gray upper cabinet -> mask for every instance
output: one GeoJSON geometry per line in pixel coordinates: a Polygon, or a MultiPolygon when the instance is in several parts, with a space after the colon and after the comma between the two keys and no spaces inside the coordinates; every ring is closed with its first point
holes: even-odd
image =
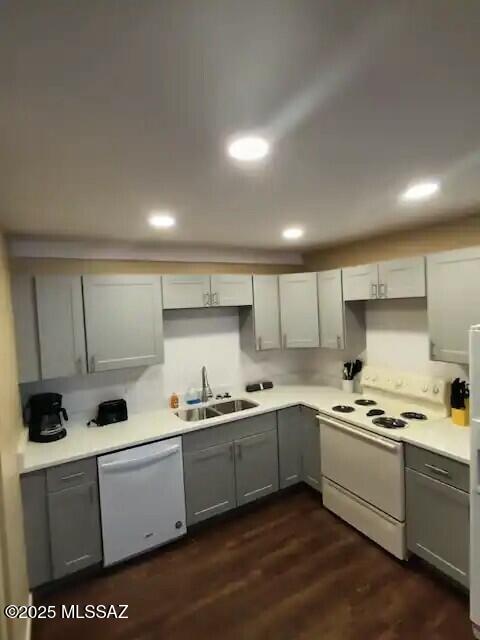
{"type": "Polygon", "coordinates": [[[159,276],[151,275],[97,275],[83,277],[88,361],[88,367],[91,372],[138,366],[147,366],[162,362],[163,358],[163,330],[161,280],[159,276]]]}
{"type": "Polygon", "coordinates": [[[211,275],[211,302],[212,306],[249,306],[253,304],[252,279],[251,275],[237,274],[211,275]]]}
{"type": "Polygon", "coordinates": [[[345,301],[376,299],[386,299],[420,297],[425,296],[425,258],[421,256],[350,267],[343,268],[343,295],[345,301]]]}
{"type": "Polygon", "coordinates": [[[427,300],[429,332],[431,341],[431,357],[435,360],[460,363],[468,363],[468,351],[469,329],[471,325],[480,323],[480,288],[478,284],[480,280],[480,247],[475,247],[427,255],[427,300]]]}
{"type": "Polygon", "coordinates": [[[277,349],[281,348],[280,316],[279,284],[277,275],[253,275],[253,283],[254,301],[253,306],[255,345],[257,350],[264,350],[277,349]]]}
{"type": "Polygon", "coordinates": [[[407,544],[408,549],[434,566],[444,573],[467,587],[469,586],[469,494],[432,478],[407,468],[406,473],[406,510],[407,544]]]}
{"type": "Polygon", "coordinates": [[[50,535],[48,517],[46,479],[45,471],[41,470],[21,477],[21,482],[25,536],[29,581],[30,588],[34,588],[52,580],[51,558],[50,551],[50,535]]]}
{"type": "Polygon", "coordinates": [[[59,578],[101,561],[102,553],[98,491],[96,483],[90,482],[48,494],[48,508],[50,527],[53,579],[59,578]]]}
{"type": "Polygon", "coordinates": [[[303,437],[302,448],[302,470],[303,480],[313,488],[319,491],[321,490],[321,455],[320,446],[321,444],[319,423],[316,417],[318,412],[308,407],[301,406],[302,422],[302,433],[303,437]]]}
{"type": "Polygon", "coordinates": [[[277,429],[235,440],[235,458],[237,501],[238,505],[242,505],[267,495],[278,490],[278,460],[277,429]]]}
{"type": "Polygon", "coordinates": [[[177,274],[175,275],[162,275],[163,301],[163,308],[166,309],[198,308],[210,305],[210,275],[194,275],[177,274]]]}
{"type": "Polygon", "coordinates": [[[342,289],[342,274],[341,269],[335,269],[317,273],[318,289],[318,306],[320,341],[320,346],[324,348],[341,349],[345,348],[345,332],[344,307],[342,289]]]}
{"type": "Polygon", "coordinates": [[[43,276],[35,278],[41,370],[42,379],[72,376],[86,373],[86,352],[81,276],[43,276]]]}
{"type": "Polygon", "coordinates": [[[283,348],[307,348],[320,347],[318,311],[317,278],[316,273],[287,274],[279,276],[282,342],[283,348]]]}
{"type": "Polygon", "coordinates": [[[233,441],[216,445],[205,449],[184,454],[184,472],[187,519],[187,524],[190,525],[231,509],[236,506],[234,451],[233,441]]]}
{"type": "Polygon", "coordinates": [[[40,363],[36,303],[34,276],[17,274],[12,277],[12,301],[14,316],[19,377],[20,383],[35,381],[40,379],[40,363]]]}
{"type": "Polygon", "coordinates": [[[343,295],[345,301],[364,300],[373,299],[377,298],[378,290],[378,264],[371,264],[342,268],[343,282],[343,295]]]}
{"type": "Polygon", "coordinates": [[[378,297],[390,299],[399,298],[424,297],[426,293],[425,270],[425,258],[416,256],[414,257],[388,261],[379,263],[378,268],[378,275],[379,279],[378,288],[378,297]]]}
{"type": "Polygon", "coordinates": [[[278,411],[277,417],[278,423],[279,476],[280,489],[299,483],[302,479],[302,462],[303,428],[302,415],[300,406],[294,406],[278,411]]]}

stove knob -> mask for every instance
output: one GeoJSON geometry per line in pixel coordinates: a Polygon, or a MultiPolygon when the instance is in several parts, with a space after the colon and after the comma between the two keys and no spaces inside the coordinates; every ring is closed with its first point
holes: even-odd
{"type": "Polygon", "coordinates": [[[438,394],[440,389],[439,388],[436,384],[433,388],[433,392],[434,394],[438,394]]]}
{"type": "Polygon", "coordinates": [[[370,379],[368,375],[365,375],[364,378],[367,382],[369,379],[370,379]]]}
{"type": "Polygon", "coordinates": [[[427,387],[429,386],[425,385],[422,387],[422,391],[425,393],[427,392],[429,388],[427,387]]]}
{"type": "Polygon", "coordinates": [[[403,385],[403,381],[402,379],[398,379],[396,382],[396,388],[401,388],[403,385]]]}

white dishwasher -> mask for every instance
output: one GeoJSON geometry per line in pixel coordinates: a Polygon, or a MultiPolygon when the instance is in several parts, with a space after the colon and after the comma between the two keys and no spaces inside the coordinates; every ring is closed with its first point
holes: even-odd
{"type": "Polygon", "coordinates": [[[179,537],[186,533],[185,499],[184,490],[182,448],[181,437],[171,439],[128,449],[98,457],[98,468],[104,555],[104,566],[108,566],[179,537]]]}

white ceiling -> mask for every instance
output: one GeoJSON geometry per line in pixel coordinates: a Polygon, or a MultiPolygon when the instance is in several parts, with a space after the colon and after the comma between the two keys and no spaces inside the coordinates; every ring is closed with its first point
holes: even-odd
{"type": "Polygon", "coordinates": [[[26,0],[0,4],[0,224],[13,233],[274,249],[290,247],[280,234],[286,224],[304,225],[307,235],[294,247],[306,247],[363,235],[429,217],[438,218],[480,201],[480,3],[475,0],[362,1],[356,0],[85,0],[74,2],[26,0]],[[273,155],[262,167],[246,170],[227,161],[223,143],[233,132],[252,129],[263,131],[273,143],[273,155]],[[429,205],[399,206],[397,196],[410,181],[433,176],[443,179],[442,195],[429,205]],[[145,223],[149,210],[166,208],[175,211],[179,223],[174,231],[154,231],[145,223]]]}

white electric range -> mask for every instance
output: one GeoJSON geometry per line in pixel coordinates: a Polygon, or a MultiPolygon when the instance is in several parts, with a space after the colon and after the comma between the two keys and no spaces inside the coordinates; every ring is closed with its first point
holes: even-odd
{"type": "Polygon", "coordinates": [[[363,396],[343,405],[333,405],[329,410],[321,412],[318,417],[321,428],[321,451],[324,505],[400,559],[406,558],[405,527],[405,504],[404,451],[400,434],[409,428],[410,424],[420,422],[427,424],[431,420],[447,416],[449,412],[449,384],[447,380],[370,367],[365,367],[361,380],[363,396]]]}

